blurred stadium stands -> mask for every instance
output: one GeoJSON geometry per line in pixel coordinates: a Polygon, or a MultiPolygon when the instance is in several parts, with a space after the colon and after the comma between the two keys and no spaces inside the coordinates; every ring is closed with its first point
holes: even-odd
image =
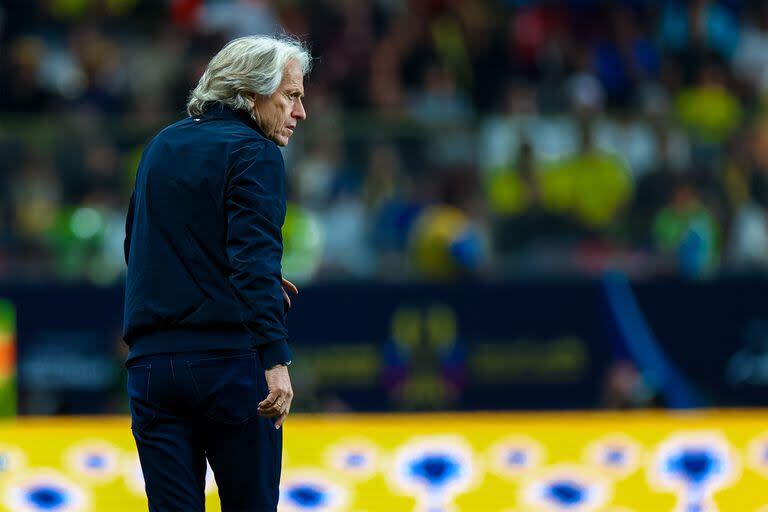
{"type": "MultiPolygon", "coordinates": [[[[327,451],[348,441],[384,457],[372,473],[339,491],[337,510],[485,511],[572,510],[566,502],[537,503],[532,491],[555,463],[575,463],[549,494],[566,500],[592,497],[578,509],[611,512],[678,510],[767,511],[768,500],[759,494],[766,472],[765,412],[756,410],[670,417],[655,413],[601,415],[570,413],[476,415],[473,410],[761,407],[768,405],[768,109],[768,3],[745,0],[273,0],[6,0],[0,4],[0,415],[126,414],[120,333],[125,212],[142,148],[158,129],[184,116],[185,99],[212,55],[227,41],[240,35],[286,31],[307,40],[317,61],[306,83],[307,120],[286,149],[289,207],[285,228],[284,274],[302,287],[289,319],[296,359],[292,367],[298,411],[315,414],[297,418],[286,452],[287,478],[308,465],[324,474],[295,496],[316,496],[324,477],[341,475],[327,451]],[[447,452],[472,455],[476,480],[437,491],[387,479],[403,446],[444,441],[443,435],[465,436],[447,452]],[[608,439],[640,457],[631,468],[577,484],[596,468],[587,448],[608,439]],[[344,417],[370,444],[343,436],[338,421],[321,413],[354,412],[463,411],[451,416],[344,417]],[[508,460],[493,458],[502,441],[550,453],[529,468],[518,453],[508,460]],[[662,477],[655,466],[662,452],[672,458],[667,468],[710,469],[662,477]]],[[[120,510],[114,498],[136,493],[135,466],[125,420],[31,419],[0,423],[0,509],[34,483],[39,506],[73,481],[72,510],[120,510]],[[73,450],[95,446],[118,450],[91,467],[72,469],[73,450]],[[27,474],[18,468],[56,467],[62,474],[27,474]]],[[[429,459],[446,474],[461,475],[460,468],[429,459]]],[[[310,510],[285,497],[286,510],[310,510]]]]}
{"type": "Polygon", "coordinates": [[[210,56],[231,36],[282,29],[303,36],[311,45],[318,63],[307,83],[309,120],[287,152],[293,216],[287,230],[294,232],[296,257],[287,256],[289,269],[303,281],[351,279],[401,280],[470,277],[501,279],[533,274],[596,274],[610,265],[639,278],[672,274],[699,277],[725,272],[763,272],[768,262],[768,225],[765,214],[768,125],[763,116],[768,54],[768,10],[758,2],[737,1],[655,2],[397,1],[229,1],[54,0],[5,2],[2,11],[0,163],[2,167],[0,278],[43,282],[50,279],[110,283],[119,281],[121,224],[138,156],[153,131],[182,116],[185,99],[210,56]]]}

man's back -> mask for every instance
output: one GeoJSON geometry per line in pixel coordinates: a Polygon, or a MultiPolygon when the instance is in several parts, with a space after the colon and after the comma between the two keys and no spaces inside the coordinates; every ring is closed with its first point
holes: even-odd
{"type": "MultiPolygon", "coordinates": [[[[164,129],[149,143],[139,166],[127,222],[125,250],[128,267],[125,302],[124,335],[131,348],[131,357],[166,351],[227,348],[252,348],[257,344],[272,341],[267,333],[258,343],[249,337],[244,325],[248,325],[247,309],[274,309],[276,304],[282,306],[279,271],[282,246],[280,231],[285,212],[282,158],[275,144],[256,131],[245,114],[222,107],[214,107],[203,115],[184,119],[164,129]],[[239,242],[258,248],[247,263],[251,281],[272,277],[272,286],[240,284],[249,289],[238,290],[238,282],[229,282],[238,263],[232,261],[239,242]],[[258,211],[255,220],[242,215],[241,206],[258,211]],[[249,205],[238,204],[238,193],[246,193],[249,205]],[[207,332],[209,336],[187,336],[189,330],[207,332]],[[246,171],[253,176],[249,183],[239,183],[246,171]],[[236,240],[238,227],[249,230],[240,234],[245,240],[236,240]]],[[[262,330],[257,319],[251,319],[257,337],[262,330]]]]}

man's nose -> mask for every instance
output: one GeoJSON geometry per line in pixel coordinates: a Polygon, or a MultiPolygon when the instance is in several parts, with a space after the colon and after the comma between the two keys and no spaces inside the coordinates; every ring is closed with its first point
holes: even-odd
{"type": "Polygon", "coordinates": [[[306,112],[302,101],[300,100],[299,100],[294,108],[292,115],[295,118],[301,120],[305,120],[307,116],[306,117],[306,112]]]}

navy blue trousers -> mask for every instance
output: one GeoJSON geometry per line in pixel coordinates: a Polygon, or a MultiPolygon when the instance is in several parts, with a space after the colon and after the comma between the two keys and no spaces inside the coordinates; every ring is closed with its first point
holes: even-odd
{"type": "Polygon", "coordinates": [[[256,353],[244,350],[227,350],[151,355],[140,357],[126,362],[133,435],[135,439],[144,476],[150,512],[189,512],[204,511],[204,485],[207,458],[214,473],[223,512],[275,512],[278,502],[282,452],[282,431],[274,428],[273,421],[257,415],[258,403],[268,395],[263,368],[256,353]]]}

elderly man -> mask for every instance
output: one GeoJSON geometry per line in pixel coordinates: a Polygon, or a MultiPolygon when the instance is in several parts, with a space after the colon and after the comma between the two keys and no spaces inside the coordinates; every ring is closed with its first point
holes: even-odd
{"type": "Polygon", "coordinates": [[[189,117],[160,131],[147,146],[140,162],[126,222],[125,256],[128,267],[125,293],[124,338],[130,349],[126,364],[133,432],[141,462],[150,511],[203,511],[206,457],[216,477],[223,511],[276,511],[281,467],[282,425],[289,412],[293,394],[287,367],[291,360],[284,317],[291,302],[287,291],[298,292],[281,274],[282,241],[281,230],[285,215],[284,164],[279,147],[287,145],[299,121],[307,117],[302,103],[303,77],[310,69],[311,57],[302,44],[289,38],[247,37],[231,41],[212,59],[188,101],[189,117]]]}

